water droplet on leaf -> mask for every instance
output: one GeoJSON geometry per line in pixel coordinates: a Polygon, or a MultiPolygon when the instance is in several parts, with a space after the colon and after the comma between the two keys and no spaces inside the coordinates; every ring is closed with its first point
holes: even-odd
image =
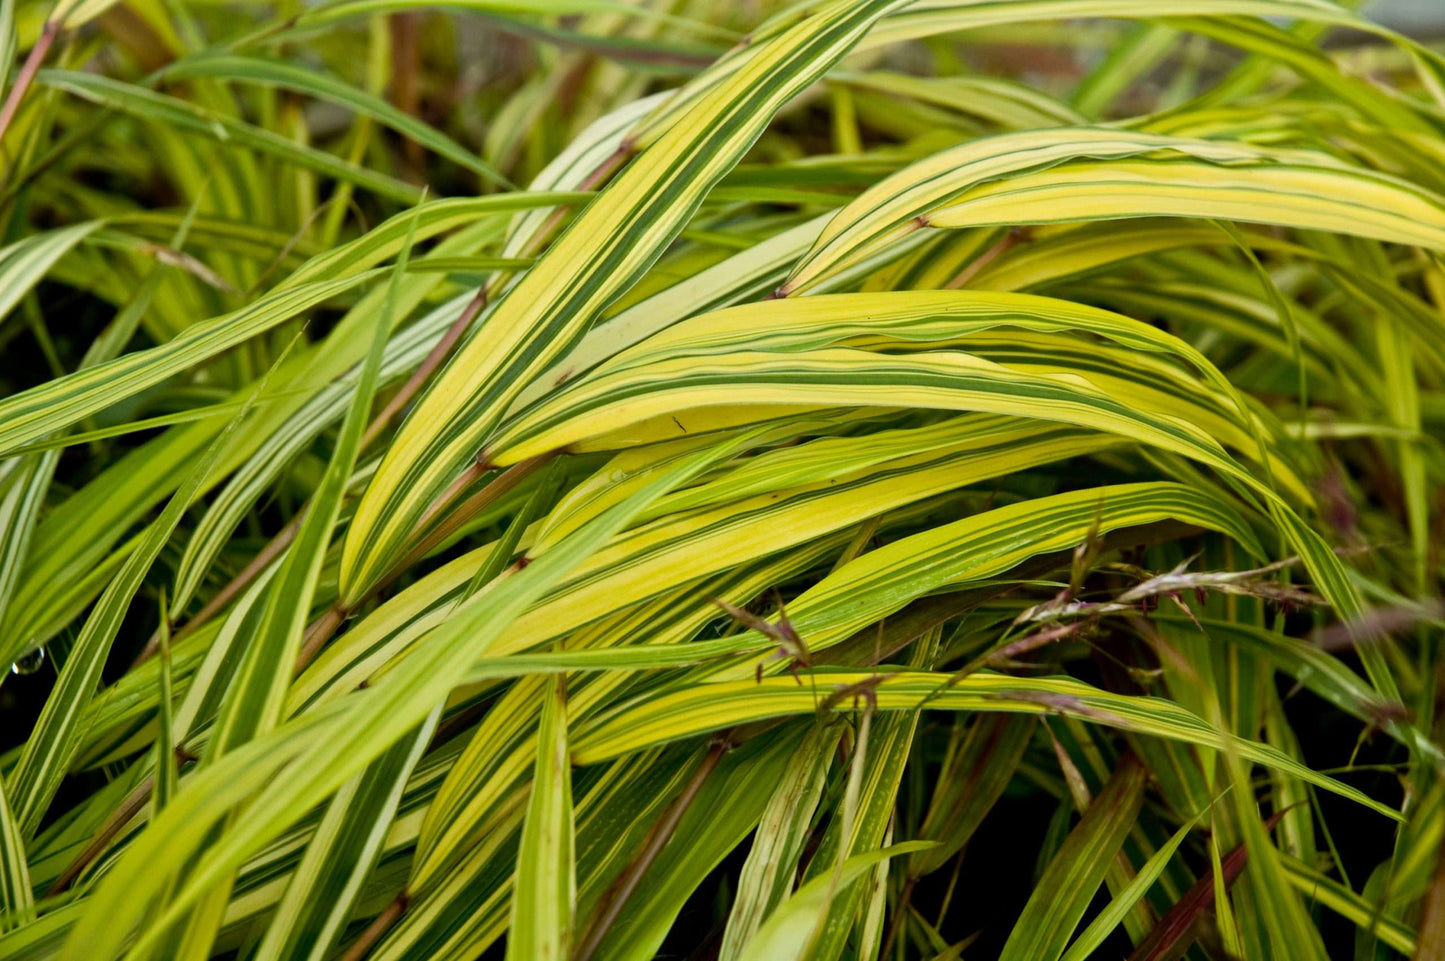
{"type": "Polygon", "coordinates": [[[26,675],[35,673],[41,668],[45,660],[45,651],[42,646],[25,654],[11,664],[11,672],[18,675],[26,675]]]}

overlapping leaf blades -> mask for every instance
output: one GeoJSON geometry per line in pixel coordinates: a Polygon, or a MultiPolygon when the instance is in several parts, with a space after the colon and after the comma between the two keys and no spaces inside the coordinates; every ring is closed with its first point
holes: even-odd
{"type": "Polygon", "coordinates": [[[831,0],[741,22],[730,4],[448,3],[444,14],[395,0],[325,4],[293,18],[276,8],[240,29],[209,8],[98,1],[45,11],[4,3],[0,39],[21,52],[0,197],[0,343],[35,362],[0,367],[0,487],[0,651],[24,669],[47,642],[60,679],[0,760],[0,959],[235,956],[270,959],[640,958],[708,942],[735,958],[1067,957],[1197,938],[1202,955],[1325,951],[1319,910],[1343,917],[1362,957],[1445,944],[1436,858],[1445,811],[1435,697],[1441,582],[1433,491],[1445,482],[1445,193],[1440,54],[1325,0],[1189,0],[1166,11],[1138,0],[831,0]],[[1157,17],[1079,82],[973,76],[956,59],[1072,19],[1063,48],[1125,38],[1111,19],[1157,17]],[[438,51],[472,19],[540,41],[535,65],[476,88],[438,51]],[[1023,887],[978,890],[987,822],[1017,830],[1039,864],[1023,887]],[[1327,747],[1381,731],[1364,749],[1391,777],[1326,767],[1327,747]],[[1371,820],[1391,843],[1357,854],[1336,811],[1371,820]],[[1351,52],[1316,43],[1337,26],[1375,38],[1351,52]],[[1019,807],[1042,801],[1058,812],[1047,830],[1019,807]],[[62,289],[103,322],[70,322],[62,289]],[[90,23],[62,55],[46,45],[90,23]]]}

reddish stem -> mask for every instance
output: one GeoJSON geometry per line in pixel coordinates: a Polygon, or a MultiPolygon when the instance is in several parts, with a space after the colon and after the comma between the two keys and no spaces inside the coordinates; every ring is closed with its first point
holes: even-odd
{"type": "MultiPolygon", "coordinates": [[[[431,375],[444,363],[488,301],[491,285],[481,288],[404,385],[367,427],[360,447],[365,448],[422,388],[431,375]]],[[[224,587],[195,616],[174,632],[173,641],[188,635],[219,613],[289,546],[297,534],[305,512],[304,508],[224,587]]],[[[489,485],[451,511],[448,521],[428,531],[397,571],[513,487],[554,455],[546,454],[512,466],[489,485]]],[[[707,758],[668,814],[668,821],[655,826],[656,844],[636,865],[636,875],[614,900],[616,907],[596,928],[598,941],[615,918],[647,866],[670,835],[705,778],[716,765],[728,743],[724,742],[707,758]]],[[[51,888],[51,894],[64,889],[105,847],[151,794],[152,778],[138,786],[51,888]]],[[[410,895],[404,890],[350,947],[341,961],[360,961],[409,908],[410,895]]],[[[24,91],[50,47],[59,29],[48,24],[27,63],[8,100],[0,127],[0,138],[24,91]]],[[[299,673],[344,619],[348,611],[338,605],[331,608],[309,626],[297,667],[299,673]]],[[[476,461],[428,510],[417,533],[456,496],[490,469],[476,461]]],[[[635,148],[626,140],[579,185],[582,190],[594,188],[624,164],[635,148]]],[[[558,208],[524,249],[529,252],[541,248],[562,221],[569,208],[558,208]]],[[[158,631],[130,666],[134,669],[159,651],[158,631]]],[[[368,595],[390,580],[394,570],[368,595]]]]}
{"type": "Polygon", "coordinates": [[[604,894],[586,936],[573,955],[573,961],[589,961],[634,892],[642,877],[674,833],[681,819],[695,799],[702,786],[732,744],[726,737],[716,741],[681,792],[653,825],[640,852],[604,894]]]}
{"type": "Polygon", "coordinates": [[[294,670],[298,674],[312,661],[321,648],[345,619],[348,613],[345,608],[338,604],[329,608],[307,628],[294,670]]]}
{"type": "MultiPolygon", "coordinates": [[[[429,511],[412,535],[418,538],[411,550],[387,576],[388,580],[423,557],[463,525],[517,486],[525,479],[552,459],[556,452],[538,456],[516,463],[501,473],[483,488],[452,508],[433,526],[427,526],[437,517],[438,511],[429,511]]],[[[447,500],[474,482],[482,473],[469,470],[463,477],[466,482],[454,485],[455,490],[449,490],[447,500]]]]}
{"type": "Polygon", "coordinates": [[[372,948],[396,923],[403,916],[410,904],[410,894],[403,889],[379,916],[378,915],[357,940],[348,949],[340,961],[362,961],[370,952],[372,948]]]}
{"type": "MultiPolygon", "coordinates": [[[[293,541],[298,531],[305,509],[296,514],[238,574],[210,599],[196,615],[173,632],[172,643],[178,641],[193,632],[230,604],[232,600],[250,585],[293,541]]],[[[159,648],[159,629],[150,638],[130,666],[130,670],[134,670],[157,653],[159,648]]]]}
{"type": "Polygon", "coordinates": [[[68,888],[86,867],[96,859],[122,829],[149,800],[154,784],[154,776],[142,781],[120,804],[86,846],[55,880],[45,894],[46,898],[53,897],[68,888]]]}
{"type": "Polygon", "coordinates": [[[296,667],[298,673],[308,665],[354,607],[370,598],[437,545],[551,459],[551,455],[542,455],[514,465],[464,501],[448,509],[445,505],[484,472],[467,472],[465,484],[456,484],[433,504],[426,517],[412,534],[419,539],[401,561],[389,570],[349,608],[338,602],[321,615],[308,627],[296,667]],[[445,516],[434,527],[427,529],[427,521],[443,511],[445,516]]]}
{"type": "Polygon", "coordinates": [[[419,392],[431,375],[440,368],[475,319],[486,306],[488,298],[487,289],[483,286],[439,340],[405,383],[373,419],[366,429],[361,442],[361,449],[366,449],[386,427],[419,392]]]}
{"type": "MultiPolygon", "coordinates": [[[[420,117],[419,57],[419,16],[415,10],[395,13],[388,18],[392,41],[392,102],[401,112],[413,117],[420,117]]],[[[424,157],[420,143],[410,138],[404,138],[403,151],[411,175],[416,176],[423,169],[424,157]]]]}
{"type": "Polygon", "coordinates": [[[47,20],[36,43],[32,48],[15,80],[0,112],[0,141],[2,141],[22,102],[60,30],[59,23],[47,20]]]}
{"type": "Polygon", "coordinates": [[[1027,239],[1027,231],[1015,229],[1010,231],[981,255],[972,261],[947,283],[945,289],[964,289],[972,279],[1007,250],[1027,239]]]}
{"type": "MultiPolygon", "coordinates": [[[[360,449],[365,450],[419,391],[430,377],[447,359],[455,346],[487,303],[487,292],[483,288],[464,309],[402,387],[372,420],[363,435],[360,449]]],[[[305,512],[303,507],[291,520],[239,573],[205,604],[199,612],[175,632],[173,640],[179,640],[208,621],[226,607],[270,565],[294,540],[305,512]]],[[[131,666],[132,670],[152,657],[158,649],[158,634],[154,634],[131,666]]]]}

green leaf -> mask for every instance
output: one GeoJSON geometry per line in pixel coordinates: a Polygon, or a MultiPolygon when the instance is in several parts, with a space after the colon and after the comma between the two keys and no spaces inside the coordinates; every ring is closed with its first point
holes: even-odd
{"type": "Polygon", "coordinates": [[[69,936],[63,958],[109,959],[118,956],[128,926],[138,921],[162,885],[149,866],[154,858],[182,859],[203,845],[212,827],[243,801],[251,800],[246,817],[235,821],[137,944],[153,944],[182,913],[283,829],[324,799],[421,720],[443,699],[461,669],[477,655],[479,630],[494,636],[582,559],[616,533],[641,507],[735,449],[730,444],[699,456],[669,472],[535,560],[496,589],[481,594],[457,611],[444,628],[434,632],[381,681],[321,710],[304,715],[244,745],[198,774],[147,832],[128,848],[89,900],[86,912],[69,936]]]}
{"type": "Polygon", "coordinates": [[[180,522],[183,512],[213,466],[226,438],[249,411],[245,408],[238,413],[189,474],[156,521],[147,528],[138,544],[97,602],[71,650],[9,780],[15,818],[25,836],[33,836],[81,744],[80,722],[97,686],[108,655],[127,610],[144,577],[180,522]]]}
{"type": "Polygon", "coordinates": [[[724,961],[735,961],[769,915],[790,895],[803,851],[837,746],[841,728],[837,725],[819,725],[811,729],[792,754],[783,779],[773,791],[754,835],[749,854],[739,877],[737,897],[730,911],[719,956],[724,961]]]}
{"type": "MultiPolygon", "coordinates": [[[[1105,693],[1089,685],[1062,678],[1013,678],[1001,675],[974,674],[960,680],[945,674],[899,671],[880,676],[839,671],[814,673],[800,687],[790,676],[710,683],[621,706],[578,733],[573,749],[574,763],[590,764],[655,745],[750,721],[812,713],[820,707],[815,698],[844,694],[865,681],[874,688],[880,710],[911,710],[921,707],[936,710],[996,711],[1039,715],[1054,712],[1122,730],[1211,747],[1231,746],[1244,758],[1284,771],[1394,819],[1397,812],[1334,779],[1317,773],[1267,745],[1219,732],[1196,716],[1163,699],[1105,693]]],[[[846,708],[845,703],[827,705],[831,711],[846,708]]]]}
{"type": "MultiPolygon", "coordinates": [[[[21,300],[50,270],[54,264],[102,226],[101,221],[89,221],[51,231],[43,232],[12,243],[0,249],[0,324],[21,300]]],[[[0,35],[9,35],[11,31],[0,26],[0,35]]]]}
{"type": "Polygon", "coordinates": [[[938,843],[934,847],[911,856],[908,863],[908,876],[915,878],[938,870],[965,846],[1012,781],[1035,729],[1035,722],[1029,718],[1004,715],[983,715],[973,721],[961,743],[947,755],[919,834],[938,843]]]}
{"type": "Polygon", "coordinates": [[[254,956],[259,961],[274,961],[281,958],[314,961],[330,957],[350,918],[367,879],[377,861],[400,804],[403,789],[434,734],[439,712],[433,712],[414,733],[400,739],[335,794],[286,888],[254,956]]]}
{"type": "Polygon", "coordinates": [[[717,181],[743,157],[776,111],[815,80],[853,45],[877,18],[902,4],[904,0],[852,0],[823,10],[762,48],[750,65],[694,107],[687,123],[675,126],[628,165],[498,304],[488,321],[455,357],[406,421],[358,507],[342,557],[341,580],[343,598],[359,597],[392,562],[404,536],[485,442],[508,405],[530,381],[566,349],[612,299],[632,285],[674,239],[717,181]]]}
{"type": "MultiPolygon", "coordinates": [[[[325,552],[341,508],[341,500],[353,469],[379,378],[391,311],[381,312],[353,396],[325,474],[263,602],[254,634],[248,640],[243,660],[232,677],[207,746],[207,763],[280,723],[287,690],[310,614],[325,552]]],[[[393,270],[388,291],[388,304],[394,304],[397,286],[404,271],[410,248],[410,235],[393,270]]]]}
{"type": "Polygon", "coordinates": [[[1143,865],[1124,889],[1120,891],[1073,942],[1063,956],[1062,961],[1086,961],[1102,945],[1114,928],[1121,923],[1133,907],[1140,902],[1167,867],[1172,857],[1204,812],[1182,825],[1143,865]]]}
{"type": "Polygon", "coordinates": [[[333,296],[375,279],[382,272],[373,271],[278,292],[231,313],[194,325],[169,343],[129,354],[49,382],[0,401],[0,453],[5,453],[96,413],[199,362],[235,346],[318,305],[333,296]]]}
{"type": "Polygon", "coordinates": [[[26,854],[25,838],[12,812],[3,781],[0,781],[0,933],[25,926],[34,920],[34,901],[26,854]]]}
{"type": "Polygon", "coordinates": [[[1138,760],[1128,755],[1116,767],[1106,786],[1097,794],[1037,882],[1001,953],[1002,960],[1056,961],[1062,954],[1134,824],[1143,801],[1148,772],[1138,760]]]}
{"type": "MultiPolygon", "coordinates": [[[[764,961],[768,959],[800,956],[812,935],[820,917],[827,909],[835,890],[832,875],[824,875],[809,882],[801,888],[770,917],[748,943],[742,956],[745,961],[764,961]]],[[[897,856],[923,850],[931,846],[931,842],[915,841],[902,843],[850,857],[842,864],[837,882],[839,888],[851,885],[878,863],[897,856]]]]}
{"type": "Polygon", "coordinates": [[[306,146],[276,133],[184,100],[98,74],[59,70],[43,70],[39,76],[40,81],[52,87],[144,120],[203,137],[221,144],[235,144],[355,185],[385,198],[405,204],[415,204],[422,199],[422,191],[407,183],[347,161],[332,154],[306,146]]]}
{"type": "Polygon", "coordinates": [[[537,759],[528,808],[517,857],[507,949],[507,958],[559,961],[570,956],[575,898],[574,829],[570,758],[567,745],[566,694],[565,678],[558,675],[546,685],[537,740],[537,759]]]}
{"type": "Polygon", "coordinates": [[[400,110],[384,100],[357,88],[329,74],[288,62],[224,53],[209,53],[184,59],[165,68],[162,75],[169,80],[203,77],[280,87],[330,102],[374,119],[451,161],[471,170],[488,182],[508,187],[512,186],[500,172],[438,130],[400,110]]]}

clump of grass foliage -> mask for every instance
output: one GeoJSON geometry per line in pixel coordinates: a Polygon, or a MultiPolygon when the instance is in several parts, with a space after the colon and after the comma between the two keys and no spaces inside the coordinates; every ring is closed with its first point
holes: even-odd
{"type": "Polygon", "coordinates": [[[168,959],[958,959],[1445,957],[1445,762],[1439,709],[1445,392],[1445,57],[1328,0],[769,0],[326,1],[4,0],[0,7],[0,218],[0,664],[0,961],[168,959]]]}

